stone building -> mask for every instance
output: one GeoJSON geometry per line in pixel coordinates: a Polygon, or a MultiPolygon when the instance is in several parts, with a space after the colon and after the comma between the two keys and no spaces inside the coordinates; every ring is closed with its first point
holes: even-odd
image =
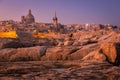
{"type": "Polygon", "coordinates": [[[52,31],[57,32],[59,32],[59,28],[58,19],[56,15],[56,11],[55,14],[55,16],[54,14],[52,25],[53,23],[52,31]]]}
{"type": "Polygon", "coordinates": [[[53,27],[51,27],[51,30],[58,33],[64,33],[64,26],[59,23],[58,24],[58,19],[56,15],[56,11],[54,15],[52,22],[53,21],[52,23],[53,27]]]}
{"type": "Polygon", "coordinates": [[[32,14],[31,10],[29,10],[27,16],[21,16],[21,22],[24,23],[29,23],[30,24],[35,22],[35,19],[33,15],[32,14]]]}

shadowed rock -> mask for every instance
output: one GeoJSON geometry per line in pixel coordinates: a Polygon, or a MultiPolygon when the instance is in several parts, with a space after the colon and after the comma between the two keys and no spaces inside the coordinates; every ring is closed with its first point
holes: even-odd
{"type": "Polygon", "coordinates": [[[14,39],[0,39],[0,49],[9,48],[14,48],[23,47],[23,43],[22,45],[18,40],[14,39]]]}
{"type": "Polygon", "coordinates": [[[106,56],[108,61],[113,64],[116,65],[120,65],[120,43],[118,42],[110,42],[112,43],[108,42],[110,43],[106,43],[101,46],[101,51],[102,49],[103,54],[105,54],[105,56],[106,56]]]}

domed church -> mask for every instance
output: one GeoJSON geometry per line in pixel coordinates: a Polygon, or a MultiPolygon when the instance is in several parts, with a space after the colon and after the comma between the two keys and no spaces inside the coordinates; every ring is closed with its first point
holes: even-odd
{"type": "Polygon", "coordinates": [[[27,16],[22,16],[21,19],[22,23],[30,23],[28,24],[33,23],[35,22],[35,19],[33,15],[32,14],[31,10],[29,9],[27,16]]]}

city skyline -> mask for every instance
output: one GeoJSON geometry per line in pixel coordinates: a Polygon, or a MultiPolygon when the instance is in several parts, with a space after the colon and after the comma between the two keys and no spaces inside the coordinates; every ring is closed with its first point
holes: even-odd
{"type": "Polygon", "coordinates": [[[38,22],[45,22],[47,23],[52,22],[52,17],[53,19],[55,11],[57,12],[58,22],[62,23],[63,24],[81,24],[88,23],[93,24],[91,23],[106,24],[111,24],[120,26],[120,22],[119,24],[120,18],[120,9],[119,11],[120,4],[119,6],[120,0],[115,0],[117,1],[111,0],[90,0],[92,1],[84,0],[50,0],[26,0],[22,1],[18,0],[0,0],[0,20],[11,20],[11,19],[16,21],[20,21],[22,16],[25,14],[27,14],[28,10],[31,9],[37,23],[38,22]]]}

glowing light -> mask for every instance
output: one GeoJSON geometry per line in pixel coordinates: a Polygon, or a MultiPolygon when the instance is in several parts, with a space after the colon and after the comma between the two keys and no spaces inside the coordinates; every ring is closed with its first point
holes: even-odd
{"type": "Polygon", "coordinates": [[[7,32],[0,32],[0,38],[17,38],[18,37],[16,31],[11,31],[7,32]]]}
{"type": "MultiPolygon", "coordinates": [[[[57,35],[61,33],[57,33],[57,34],[53,32],[50,30],[48,30],[48,33],[40,33],[36,32],[31,35],[32,37],[37,38],[43,38],[54,37],[59,36],[57,35]]],[[[0,38],[18,38],[20,36],[18,36],[16,31],[9,31],[7,32],[0,32],[0,38]]]]}
{"type": "Polygon", "coordinates": [[[43,33],[36,33],[38,34],[33,34],[33,37],[38,38],[45,38],[45,34],[43,33]]]}

